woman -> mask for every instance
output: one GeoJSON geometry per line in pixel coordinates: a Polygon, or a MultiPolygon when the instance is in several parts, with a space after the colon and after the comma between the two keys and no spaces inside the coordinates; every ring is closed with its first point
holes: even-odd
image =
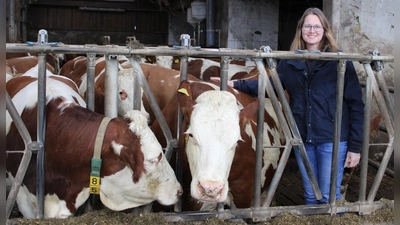
{"type": "MultiPolygon", "coordinates": [[[[329,202],[330,183],[334,130],[334,122],[336,102],[336,90],[338,61],[300,60],[280,60],[277,70],[284,89],[288,92],[290,99],[290,106],[301,135],[306,151],[319,185],[323,199],[317,200],[297,148],[294,149],[296,158],[302,177],[306,204],[321,204],[329,202]]],[[[342,179],[344,167],[354,168],[359,162],[362,140],[364,109],[364,104],[362,100],[362,90],[354,66],[351,61],[346,61],[346,67],[343,100],[343,107],[341,133],[339,151],[338,174],[336,188],[336,199],[341,200],[340,183],[342,179]]],[[[322,11],[317,8],[309,8],[304,13],[297,25],[295,37],[291,45],[291,51],[302,50],[328,52],[338,52],[338,47],[333,37],[330,25],[322,11]]],[[[237,80],[228,82],[228,85],[249,94],[257,96],[258,80],[237,80]]]]}

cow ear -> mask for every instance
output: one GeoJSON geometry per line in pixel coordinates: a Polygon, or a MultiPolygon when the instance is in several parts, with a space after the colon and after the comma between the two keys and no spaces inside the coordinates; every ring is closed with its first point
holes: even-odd
{"type": "Polygon", "coordinates": [[[258,99],[256,99],[256,100],[252,102],[243,108],[240,112],[239,117],[240,121],[239,122],[241,130],[242,128],[243,130],[245,126],[254,115],[256,115],[258,109],[259,103],[258,99]]]}
{"type": "Polygon", "coordinates": [[[188,122],[190,122],[191,114],[193,110],[194,104],[194,102],[192,98],[192,92],[190,84],[188,81],[182,81],[179,87],[177,95],[178,101],[182,110],[183,115],[185,120],[188,122]]]}

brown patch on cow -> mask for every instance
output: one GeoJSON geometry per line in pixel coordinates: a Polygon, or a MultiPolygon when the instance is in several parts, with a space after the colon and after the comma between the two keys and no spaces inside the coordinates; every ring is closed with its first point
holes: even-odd
{"type": "Polygon", "coordinates": [[[37,80],[37,78],[31,77],[25,77],[21,78],[19,77],[15,77],[7,82],[6,89],[11,98],[13,98],[19,91],[20,90],[24,88],[31,83],[37,80]]]}
{"type": "Polygon", "coordinates": [[[258,109],[259,103],[258,99],[255,99],[253,102],[247,105],[241,110],[239,115],[240,119],[239,125],[240,125],[241,130],[244,130],[245,127],[248,122],[253,118],[256,113],[258,109]]]}
{"type": "Polygon", "coordinates": [[[125,90],[123,90],[119,92],[120,99],[122,100],[126,100],[128,96],[125,90]]]}
{"type": "Polygon", "coordinates": [[[179,90],[177,96],[180,103],[185,120],[189,123],[190,123],[190,120],[194,105],[195,105],[195,103],[192,96],[193,96],[190,84],[188,81],[182,81],[180,86],[179,89],[184,89],[186,90],[186,94],[180,91],[179,90]]]}

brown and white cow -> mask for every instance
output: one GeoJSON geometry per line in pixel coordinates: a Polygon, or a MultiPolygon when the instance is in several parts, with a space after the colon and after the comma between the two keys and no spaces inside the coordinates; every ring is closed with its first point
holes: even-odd
{"type": "MultiPolygon", "coordinates": [[[[228,206],[241,208],[250,207],[252,202],[254,189],[255,150],[258,100],[248,95],[231,88],[226,91],[220,91],[217,83],[183,81],[180,85],[179,90],[163,111],[164,116],[173,135],[177,133],[177,120],[178,102],[183,113],[184,119],[180,128],[178,152],[183,174],[183,183],[184,193],[182,197],[182,210],[205,210],[215,208],[216,202],[225,202],[228,206]]],[[[283,134],[269,100],[265,99],[265,112],[263,146],[280,146],[284,143],[283,134]]],[[[261,184],[259,188],[263,191],[267,190],[278,163],[282,149],[272,147],[263,150],[263,155],[261,184]]],[[[162,145],[165,145],[165,140],[157,120],[151,127],[162,145]]]]}
{"type": "MultiPolygon", "coordinates": [[[[121,56],[118,63],[118,94],[119,92],[118,101],[118,115],[122,117],[125,113],[133,108],[134,99],[133,98],[133,89],[135,81],[133,71],[129,69],[130,65],[128,59],[125,57],[121,56]]],[[[79,92],[82,96],[86,96],[87,84],[87,61],[85,56],[79,56],[65,63],[61,69],[59,74],[68,77],[78,84],[79,92]]],[[[105,108],[105,75],[105,64],[106,64],[104,56],[96,58],[95,71],[95,82],[94,86],[95,92],[95,107],[94,111],[104,115],[105,108]]],[[[144,111],[143,102],[140,110],[144,111]]]]}
{"type": "MultiPolygon", "coordinates": [[[[37,66],[39,61],[37,56],[25,56],[21,57],[17,57],[6,59],[6,81],[7,81],[13,77],[18,76],[19,76],[25,73],[30,69],[36,66],[37,66]]],[[[53,66],[52,66],[48,63],[46,63],[46,69],[52,73],[54,74],[56,72],[53,66]]]]}
{"type": "MultiPolygon", "coordinates": [[[[44,170],[45,190],[44,214],[45,218],[68,218],[89,198],[89,179],[91,171],[91,161],[93,157],[97,131],[104,116],[85,108],[85,103],[82,97],[78,94],[76,85],[70,79],[57,75],[48,75],[46,86],[46,125],[44,170]]],[[[131,110],[123,118],[115,118],[111,120],[106,128],[101,149],[101,156],[102,162],[100,174],[101,179],[100,190],[100,198],[102,203],[110,209],[118,211],[147,204],[156,200],[164,205],[175,204],[182,193],[182,188],[164,155],[161,146],[147,124],[147,118],[143,112],[131,110]]],[[[37,136],[37,75],[30,70],[25,75],[11,79],[5,86],[34,142],[37,136]]],[[[23,216],[27,218],[36,218],[36,153],[31,160],[26,174],[16,200],[23,216]]],[[[24,144],[7,110],[6,113],[6,151],[15,151],[25,149],[24,144]]],[[[22,154],[8,153],[6,160],[7,182],[12,183],[18,168],[22,154]]]]}

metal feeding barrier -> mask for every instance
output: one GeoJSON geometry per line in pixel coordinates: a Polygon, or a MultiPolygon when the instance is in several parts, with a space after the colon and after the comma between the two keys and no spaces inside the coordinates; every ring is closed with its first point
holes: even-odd
{"type": "MultiPolygon", "coordinates": [[[[109,39],[105,45],[66,45],[47,41],[47,32],[40,30],[37,43],[30,42],[23,44],[6,43],[6,52],[19,52],[38,53],[39,62],[38,87],[38,134],[37,141],[32,141],[7,92],[6,101],[7,109],[20,132],[26,146],[24,150],[17,152],[24,154],[6,203],[6,216],[9,217],[32,154],[37,154],[37,169],[38,173],[37,190],[37,218],[42,220],[44,213],[44,146],[45,128],[46,56],[51,53],[74,54],[87,54],[87,108],[94,110],[94,71],[96,55],[104,55],[106,60],[105,100],[110,107],[105,109],[105,115],[109,117],[118,117],[117,97],[118,55],[123,55],[128,57],[137,79],[135,90],[142,88],[156,117],[160,124],[167,141],[165,153],[168,161],[177,145],[177,140],[173,138],[137,59],[142,56],[152,56],[156,55],[177,56],[181,57],[181,81],[187,80],[187,69],[188,57],[221,57],[221,90],[227,90],[229,63],[229,58],[251,58],[259,71],[259,103],[256,148],[255,190],[252,208],[240,209],[224,209],[223,203],[219,203],[215,211],[199,212],[182,212],[178,201],[174,208],[175,212],[166,212],[162,213],[165,219],[170,222],[203,220],[216,217],[222,220],[241,219],[247,219],[251,218],[254,222],[267,221],[283,212],[293,212],[300,215],[321,214],[328,214],[333,215],[345,212],[356,212],[362,215],[371,213],[381,208],[390,207],[394,208],[394,199],[388,202],[374,201],[377,191],[394,149],[393,143],[394,137],[394,109],[382,72],[384,62],[394,62],[394,55],[380,55],[377,49],[366,54],[336,52],[332,53],[303,51],[301,52],[273,51],[267,46],[261,46],[259,50],[244,50],[223,48],[215,49],[204,49],[190,46],[190,36],[186,34],[181,35],[181,46],[174,46],[170,48],[142,47],[135,38],[127,37],[127,46],[109,45],[109,39]],[[366,72],[365,95],[365,109],[363,141],[362,150],[359,201],[336,205],[334,193],[331,193],[329,204],[315,205],[282,206],[276,207],[270,206],[293,146],[298,147],[317,198],[321,198],[321,194],[307,156],[297,127],[276,70],[276,59],[321,60],[337,60],[339,64],[337,79],[336,115],[335,120],[341,121],[342,103],[345,67],[346,60],[356,61],[362,64],[366,72]],[[264,115],[264,90],[268,93],[276,114],[283,129],[286,140],[283,153],[269,188],[265,199],[262,203],[260,190],[261,184],[262,149],[269,146],[263,146],[262,138],[264,115]],[[379,109],[388,135],[388,141],[384,156],[378,167],[378,171],[368,195],[366,191],[367,183],[367,177],[369,137],[372,98],[375,97],[379,109]],[[275,86],[275,92],[266,73],[263,61],[264,59],[275,86]]],[[[140,109],[141,91],[135,91],[134,109],[140,109]]],[[[337,148],[340,138],[335,134],[334,141],[333,157],[338,157],[337,148]]],[[[332,165],[333,177],[337,177],[337,165],[332,165]]],[[[145,207],[146,212],[151,211],[151,204],[145,207]]],[[[340,123],[336,123],[335,129],[340,129],[340,123]]],[[[335,184],[335,180],[331,185],[331,191],[335,184]]]]}

